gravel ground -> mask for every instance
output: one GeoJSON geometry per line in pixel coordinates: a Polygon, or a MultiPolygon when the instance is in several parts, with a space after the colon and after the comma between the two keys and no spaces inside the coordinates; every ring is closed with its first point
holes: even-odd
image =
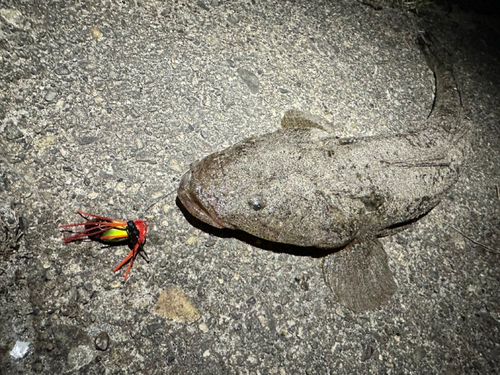
{"type": "Polygon", "coordinates": [[[0,373],[165,374],[494,374],[500,368],[500,174],[498,161],[500,157],[500,32],[493,16],[468,13],[461,8],[429,6],[412,13],[384,2],[328,1],[58,1],[0,1],[0,373]],[[323,281],[320,258],[266,249],[235,238],[225,238],[190,224],[175,202],[175,190],[189,163],[250,136],[275,130],[283,113],[292,107],[333,121],[340,137],[411,131],[424,121],[432,106],[434,80],[413,40],[418,30],[430,30],[451,52],[466,115],[472,123],[473,153],[463,167],[461,179],[435,210],[404,232],[383,239],[399,289],[389,303],[377,311],[356,315],[334,302],[323,281]],[[127,253],[126,247],[105,248],[93,242],[62,244],[58,225],[77,221],[76,209],[123,219],[144,218],[151,226],[146,247],[150,262],[138,256],[128,281],[123,283],[123,272],[111,272],[127,253]],[[29,342],[28,353],[18,360],[9,354],[17,341],[29,342]]]}

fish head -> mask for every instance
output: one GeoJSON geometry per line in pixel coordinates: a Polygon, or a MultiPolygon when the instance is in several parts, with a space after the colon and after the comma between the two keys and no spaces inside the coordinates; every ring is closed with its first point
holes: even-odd
{"type": "MultiPolygon", "coordinates": [[[[323,182],[318,179],[320,169],[316,164],[321,163],[321,158],[329,158],[328,153],[316,147],[315,143],[305,142],[310,136],[307,130],[286,129],[263,136],[249,139],[219,152],[212,154],[197,162],[191,164],[190,169],[182,178],[178,191],[178,198],[190,214],[205,223],[217,228],[225,228],[244,231],[257,237],[271,241],[303,246],[327,247],[344,244],[355,236],[359,226],[357,218],[352,222],[345,216],[343,206],[350,204],[349,197],[328,196],[320,192],[323,182]]],[[[328,180],[325,185],[331,186],[328,180]]]]}
{"type": "MultiPolygon", "coordinates": [[[[243,145],[239,145],[208,156],[201,160],[191,164],[189,171],[185,173],[181,180],[178,190],[178,198],[189,213],[198,219],[216,228],[242,229],[246,230],[245,224],[249,221],[259,221],[263,219],[257,213],[263,206],[264,199],[258,199],[267,191],[262,182],[267,180],[260,170],[258,177],[249,179],[255,172],[254,164],[246,162],[248,148],[261,148],[249,140],[243,145]]],[[[258,154],[261,150],[253,150],[258,154]]]]}

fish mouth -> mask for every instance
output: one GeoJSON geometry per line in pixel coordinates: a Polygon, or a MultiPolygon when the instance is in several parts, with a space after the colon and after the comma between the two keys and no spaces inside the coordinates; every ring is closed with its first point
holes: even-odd
{"type": "Polygon", "coordinates": [[[192,216],[216,228],[221,229],[225,228],[226,226],[224,222],[214,211],[209,208],[205,207],[191,188],[192,174],[189,170],[182,178],[177,193],[178,197],[182,204],[192,216]]]}

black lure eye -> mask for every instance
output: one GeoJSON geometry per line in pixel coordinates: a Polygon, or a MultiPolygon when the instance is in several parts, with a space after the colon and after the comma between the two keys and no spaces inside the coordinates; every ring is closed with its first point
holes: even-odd
{"type": "Polygon", "coordinates": [[[139,231],[135,223],[131,220],[127,222],[127,225],[126,230],[129,237],[129,240],[131,244],[135,244],[138,242],[139,232],[139,231]]]}

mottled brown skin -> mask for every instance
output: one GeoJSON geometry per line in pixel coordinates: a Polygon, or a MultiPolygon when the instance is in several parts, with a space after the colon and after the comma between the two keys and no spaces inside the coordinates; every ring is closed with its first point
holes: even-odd
{"type": "Polygon", "coordinates": [[[238,229],[267,240],[296,245],[323,248],[343,248],[325,259],[325,277],[338,301],[357,312],[375,308],[389,299],[397,288],[388,266],[386,254],[377,238],[421,217],[438,204],[442,196],[457,180],[459,164],[463,154],[458,146],[460,117],[460,102],[451,70],[432,55],[426,45],[422,44],[422,49],[437,78],[436,98],[433,110],[422,130],[411,134],[345,139],[336,138],[330,124],[297,111],[288,111],[282,121],[282,128],[273,133],[247,139],[225,150],[213,154],[191,165],[190,170],[183,176],[178,192],[179,199],[192,215],[214,227],[238,229]]]}

